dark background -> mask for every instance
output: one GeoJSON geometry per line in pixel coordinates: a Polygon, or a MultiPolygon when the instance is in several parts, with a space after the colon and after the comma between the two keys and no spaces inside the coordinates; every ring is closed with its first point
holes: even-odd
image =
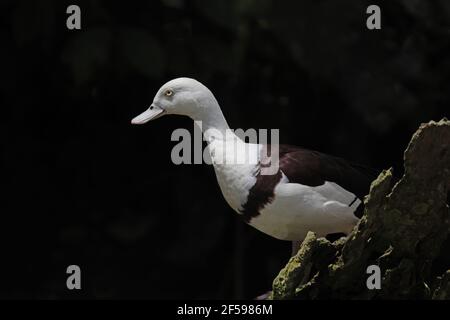
{"type": "Polygon", "coordinates": [[[401,173],[402,154],[412,134],[420,123],[448,115],[450,71],[450,2],[446,0],[336,1],[332,0],[284,1],[267,0],[201,1],[168,0],[154,1],[10,1],[0,2],[0,122],[2,153],[1,193],[0,298],[252,298],[270,289],[272,280],[290,256],[290,244],[273,239],[243,224],[222,198],[212,168],[206,165],[173,165],[170,158],[172,131],[177,128],[193,129],[192,120],[180,117],[165,117],[142,127],[130,126],[130,120],[148,107],[160,85],[173,78],[186,75],[197,79],[214,91],[231,128],[280,128],[281,142],[309,147],[379,168],[393,167],[401,173]],[[82,272],[82,291],[66,290],[66,267],[71,264],[80,265],[82,272]],[[382,11],[382,30],[371,31],[365,28],[368,4],[378,4],[382,11]],[[80,5],[82,30],[69,31],[66,27],[66,9],[69,4],[80,5]]]}

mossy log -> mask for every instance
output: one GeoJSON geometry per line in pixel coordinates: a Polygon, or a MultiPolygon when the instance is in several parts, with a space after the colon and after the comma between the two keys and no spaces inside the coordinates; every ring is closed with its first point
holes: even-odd
{"type": "Polygon", "coordinates": [[[323,238],[317,238],[311,231],[305,239],[297,254],[291,258],[285,267],[274,280],[271,298],[276,299],[450,299],[450,240],[450,217],[448,203],[448,196],[450,181],[450,121],[444,119],[438,122],[433,121],[422,125],[413,136],[404,154],[404,174],[398,182],[394,183],[392,169],[383,171],[372,184],[369,195],[365,198],[365,211],[363,217],[348,236],[332,243],[323,238]],[[366,272],[369,265],[380,266],[381,289],[368,289],[366,282],[370,275],[366,272]]]}

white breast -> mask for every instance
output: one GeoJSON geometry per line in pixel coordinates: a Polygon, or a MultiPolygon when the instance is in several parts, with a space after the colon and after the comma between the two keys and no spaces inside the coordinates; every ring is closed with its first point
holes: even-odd
{"type": "Polygon", "coordinates": [[[232,138],[236,140],[215,140],[209,144],[209,150],[218,182],[225,199],[232,208],[237,212],[242,209],[242,205],[247,201],[249,191],[256,182],[255,174],[257,170],[258,161],[258,157],[260,146],[256,144],[247,144],[237,138],[232,138]]]}

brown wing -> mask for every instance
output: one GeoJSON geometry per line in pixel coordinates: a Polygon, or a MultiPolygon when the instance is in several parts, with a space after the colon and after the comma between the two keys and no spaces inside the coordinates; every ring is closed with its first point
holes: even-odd
{"type": "Polygon", "coordinates": [[[377,171],[367,167],[349,162],[341,158],[328,155],[315,151],[287,145],[279,145],[279,167],[291,182],[311,186],[318,186],[323,184],[327,181],[336,183],[345,189],[355,194],[361,201],[368,192],[372,181],[377,177],[377,171]]]}
{"type": "MultiPolygon", "coordinates": [[[[247,201],[242,207],[241,213],[245,221],[249,222],[253,217],[257,216],[262,208],[273,200],[274,194],[274,189],[281,179],[281,171],[284,173],[291,183],[297,183],[310,186],[316,186],[323,185],[326,181],[333,182],[339,185],[343,188],[353,193],[361,200],[368,192],[372,181],[377,175],[376,171],[360,165],[354,164],[340,158],[327,155],[314,151],[287,145],[279,145],[279,169],[277,173],[273,175],[263,175],[258,171],[255,185],[250,189],[247,201]]],[[[363,207],[361,204],[355,213],[356,216],[361,217],[363,207]]],[[[264,146],[269,149],[270,155],[270,145],[264,146]]]]}

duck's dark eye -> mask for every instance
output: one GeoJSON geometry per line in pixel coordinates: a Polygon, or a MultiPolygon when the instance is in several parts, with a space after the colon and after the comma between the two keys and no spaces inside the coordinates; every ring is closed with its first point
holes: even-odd
{"type": "Polygon", "coordinates": [[[164,92],[165,96],[172,96],[173,95],[173,91],[169,89],[168,89],[164,92]]]}

